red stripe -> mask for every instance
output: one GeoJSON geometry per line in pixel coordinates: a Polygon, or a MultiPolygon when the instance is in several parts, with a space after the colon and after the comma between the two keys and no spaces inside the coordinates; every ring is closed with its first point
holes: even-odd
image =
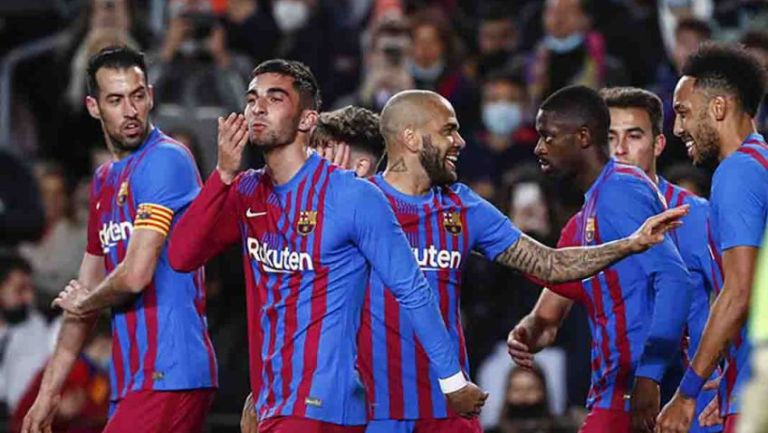
{"type": "Polygon", "coordinates": [[[114,391],[114,395],[121,399],[122,395],[122,391],[124,386],[124,378],[125,372],[120,337],[117,328],[116,320],[113,318],[112,320],[115,325],[112,334],[112,358],[113,366],[116,378],[116,388],[114,391]]]}
{"type": "Polygon", "coordinates": [[[374,414],[373,409],[377,403],[375,399],[375,384],[373,368],[373,344],[371,309],[370,303],[371,293],[371,287],[369,282],[366,287],[360,328],[358,335],[358,351],[359,355],[357,364],[360,371],[367,398],[367,414],[369,419],[372,419],[374,414]]]}
{"type": "MultiPolygon", "coordinates": [[[[460,269],[456,270],[455,299],[456,306],[455,311],[455,326],[458,332],[459,342],[460,360],[462,368],[467,365],[467,355],[465,339],[460,314],[460,302],[463,260],[460,264],[460,269]]],[[[460,211],[460,219],[462,226],[461,236],[462,240],[462,260],[469,252],[469,225],[467,222],[467,209],[463,203],[459,195],[455,193],[452,189],[447,188],[450,198],[457,206],[460,211]]],[[[456,243],[454,243],[454,249],[457,248],[456,243]]]]}
{"type": "Polygon", "coordinates": [[[670,205],[673,197],[674,191],[674,190],[670,184],[666,184],[665,198],[667,205],[670,205]]]}
{"type": "Polygon", "coordinates": [[[392,419],[402,419],[404,416],[404,397],[402,371],[402,355],[401,338],[399,333],[395,331],[400,329],[400,316],[399,305],[396,299],[389,289],[384,291],[384,310],[386,329],[386,337],[388,373],[389,407],[390,411],[389,416],[392,419]]]}
{"type": "Polygon", "coordinates": [[[296,404],[294,408],[294,415],[305,416],[307,407],[305,401],[310,391],[311,381],[317,366],[317,358],[323,319],[327,309],[327,298],[328,268],[321,264],[321,251],[324,216],[325,197],[330,178],[336,167],[327,165],[327,161],[323,160],[319,162],[327,173],[319,194],[317,210],[317,220],[313,238],[313,257],[317,269],[312,287],[310,325],[307,331],[304,350],[304,361],[302,377],[298,390],[296,404]]]}
{"type": "MultiPolygon", "coordinates": [[[[605,316],[605,310],[602,298],[601,286],[598,277],[594,276],[591,280],[593,297],[596,311],[598,312],[595,317],[598,326],[601,334],[601,349],[603,360],[603,368],[606,370],[610,368],[610,356],[609,337],[607,331],[607,320],[605,316]]],[[[594,385],[595,391],[598,395],[596,397],[595,405],[599,405],[601,393],[607,385],[605,371],[600,376],[598,381],[594,385]]]]}
{"type": "MultiPolygon", "coordinates": [[[[285,328],[281,358],[283,363],[281,372],[282,382],[282,402],[275,412],[279,414],[282,411],[290,396],[290,385],[292,378],[293,355],[295,350],[293,342],[297,330],[298,298],[303,273],[294,272],[288,282],[288,295],[286,299],[285,328]]],[[[312,206],[312,200],[314,188],[310,188],[304,208],[301,207],[301,201],[307,180],[306,178],[300,182],[296,197],[293,218],[288,221],[299,221],[300,211],[312,206]]],[[[294,250],[301,251],[306,251],[307,245],[307,236],[301,236],[301,247],[294,250]]],[[[289,244],[295,246],[298,234],[294,226],[289,244]]],[[[311,185],[316,185],[320,171],[318,166],[312,179],[311,185]]],[[[288,199],[285,215],[289,216],[291,212],[291,203],[288,199]]]]}
{"type": "Polygon", "coordinates": [[[155,369],[158,347],[158,334],[159,330],[158,326],[157,303],[157,290],[153,276],[152,281],[143,293],[144,301],[144,312],[145,324],[147,332],[147,350],[144,357],[143,364],[144,381],[142,385],[142,389],[149,390],[153,388],[153,375],[155,369]]]}
{"type": "Polygon", "coordinates": [[[753,148],[743,146],[738,149],[739,152],[747,154],[751,156],[756,160],[766,169],[768,169],[768,160],[757,150],[753,148]]]}
{"type": "MultiPolygon", "coordinates": [[[[137,329],[136,306],[137,301],[134,301],[125,308],[124,316],[126,320],[128,336],[128,342],[129,381],[126,387],[122,392],[123,395],[133,388],[135,376],[139,369],[139,356],[137,338],[137,329]]],[[[126,241],[121,241],[117,243],[118,257],[118,263],[120,263],[125,259],[127,244],[130,240],[126,241]]],[[[130,216],[132,221],[135,211],[133,208],[131,187],[129,191],[126,201],[129,207],[130,216]]],[[[118,206],[119,217],[122,222],[129,220],[125,214],[123,206],[118,206]]],[[[127,167],[123,174],[129,171],[127,167]]]]}

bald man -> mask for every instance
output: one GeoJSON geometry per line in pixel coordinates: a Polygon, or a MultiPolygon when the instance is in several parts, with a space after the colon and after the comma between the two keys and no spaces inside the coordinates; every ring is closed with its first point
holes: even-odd
{"type": "MultiPolygon", "coordinates": [[[[651,218],[631,236],[595,247],[551,249],[526,236],[492,205],[457,181],[456,166],[459,155],[465,143],[459,132],[459,124],[454,109],[446,99],[430,91],[404,91],[391,98],[381,113],[380,126],[385,142],[388,164],[384,173],[373,177],[371,181],[383,191],[405,232],[417,261],[439,301],[441,312],[464,373],[468,378],[469,368],[459,314],[459,292],[462,268],[470,252],[474,250],[491,259],[547,282],[560,282],[583,278],[593,274],[627,255],[640,252],[663,240],[663,234],[683,212],[677,209],[651,218]]],[[[409,322],[403,320],[400,307],[384,282],[373,272],[365,302],[359,340],[359,368],[366,386],[372,419],[366,431],[406,433],[422,431],[459,433],[481,431],[478,419],[461,417],[449,408],[440,390],[439,376],[431,366],[409,322]]]]}

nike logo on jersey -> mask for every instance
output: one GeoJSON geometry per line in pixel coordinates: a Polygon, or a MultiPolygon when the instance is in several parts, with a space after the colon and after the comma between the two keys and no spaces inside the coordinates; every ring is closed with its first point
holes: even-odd
{"type": "Polygon", "coordinates": [[[266,215],[267,213],[266,211],[258,212],[252,212],[250,208],[249,207],[246,211],[246,217],[249,218],[257,217],[266,215]]]}

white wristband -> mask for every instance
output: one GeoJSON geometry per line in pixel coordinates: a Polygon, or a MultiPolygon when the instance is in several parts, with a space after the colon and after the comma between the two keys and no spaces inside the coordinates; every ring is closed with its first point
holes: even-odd
{"type": "Polygon", "coordinates": [[[443,394],[449,394],[457,391],[467,386],[468,382],[464,376],[462,371],[460,371],[455,374],[447,378],[439,379],[439,383],[441,390],[443,394]]]}

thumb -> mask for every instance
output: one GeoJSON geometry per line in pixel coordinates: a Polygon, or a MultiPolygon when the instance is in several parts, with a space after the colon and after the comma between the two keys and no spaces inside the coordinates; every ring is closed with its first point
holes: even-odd
{"type": "Polygon", "coordinates": [[[528,337],[528,333],[527,329],[521,326],[520,327],[516,327],[513,331],[513,336],[514,334],[515,339],[522,341],[527,341],[528,337]]]}

